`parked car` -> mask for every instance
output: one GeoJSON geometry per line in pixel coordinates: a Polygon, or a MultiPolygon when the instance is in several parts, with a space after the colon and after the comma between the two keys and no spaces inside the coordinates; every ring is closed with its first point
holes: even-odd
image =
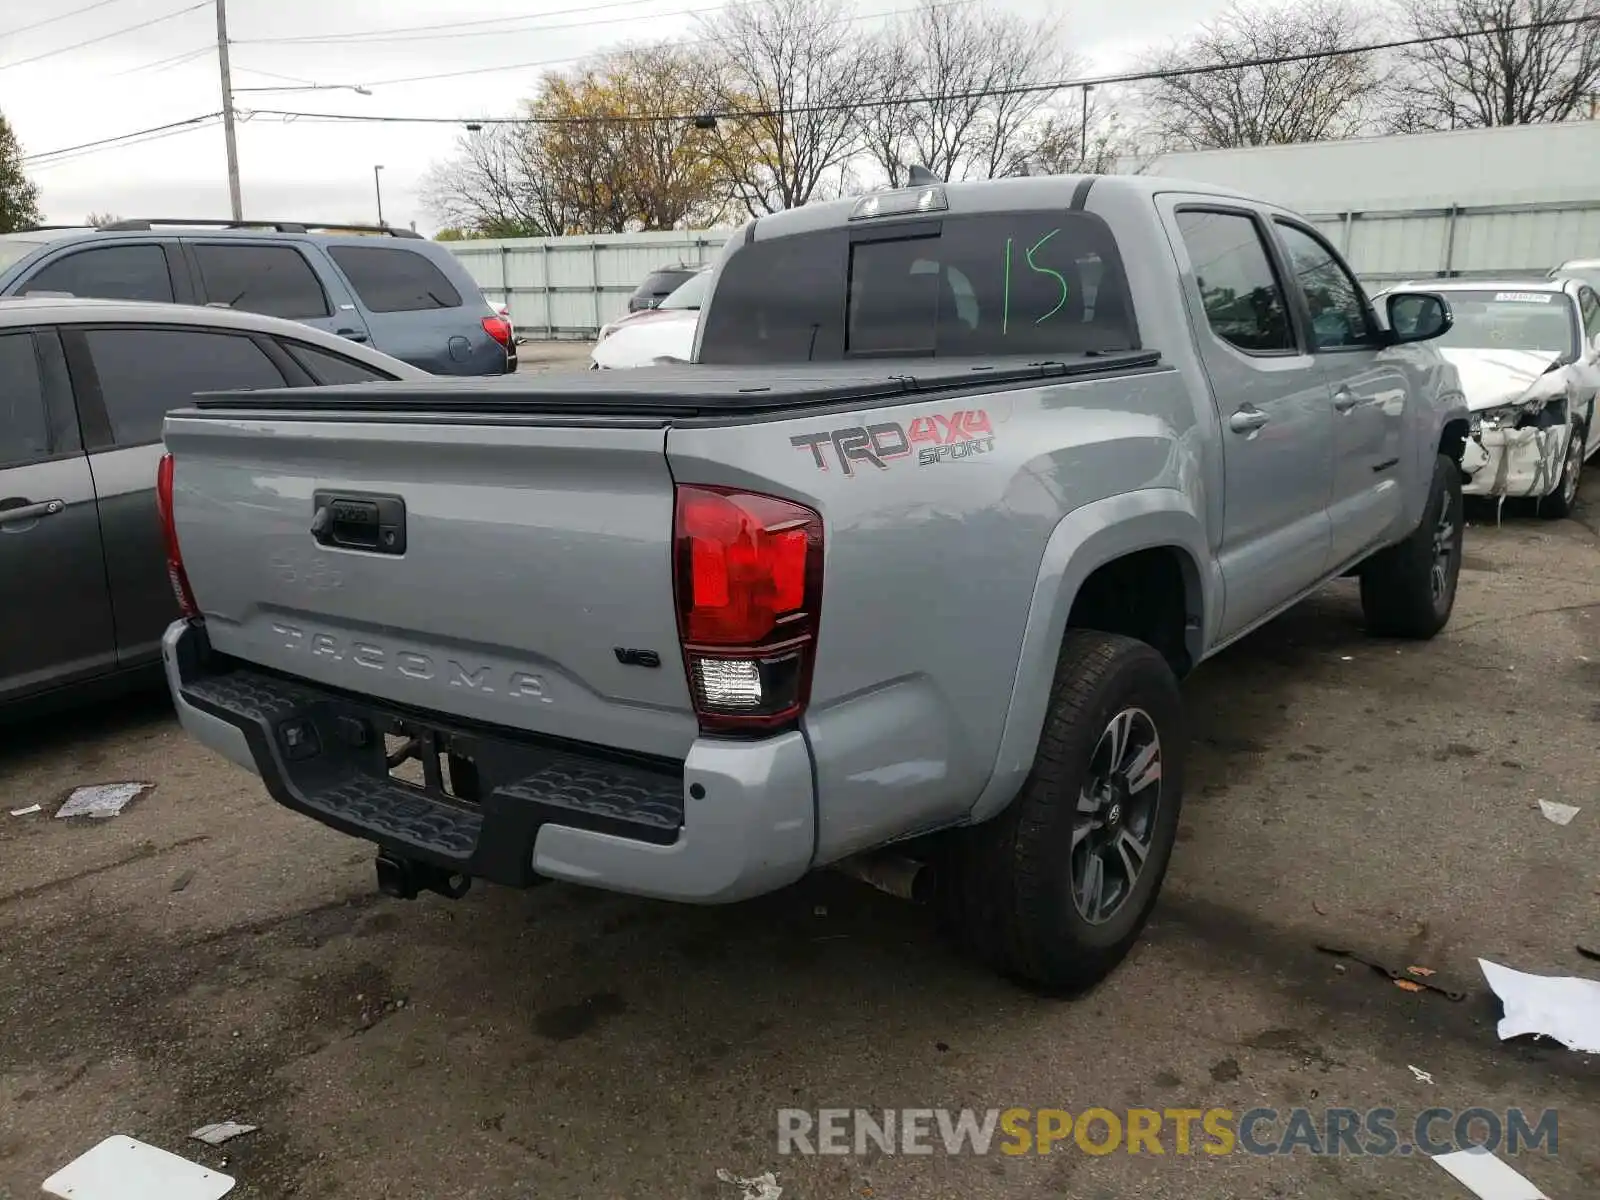
{"type": "Polygon", "coordinates": [[[1548,272],[1548,278],[1555,279],[1566,277],[1578,279],[1600,293],[1600,259],[1572,259],[1548,272]]]}
{"type": "Polygon", "coordinates": [[[174,220],[122,220],[97,229],[39,229],[0,237],[0,295],[47,293],[80,297],[215,305],[291,319],[377,349],[431,373],[453,375],[495,375],[516,369],[511,324],[491,307],[463,265],[449,250],[406,229],[389,227],[319,226],[311,223],[174,220]]]}
{"type": "Polygon", "coordinates": [[[432,380],[370,387],[212,395],[166,418],[170,571],[186,612],[165,637],[169,681],[186,730],[251,772],[287,807],[378,846],[379,885],[393,895],[462,894],[475,877],[522,887],[550,878],[689,903],[723,903],[771,891],[827,865],[885,879],[891,853],[910,862],[899,890],[932,895],[946,928],[1005,973],[1047,991],[1074,990],[1107,974],[1135,941],[1156,899],[1178,831],[1187,736],[1178,678],[1333,578],[1359,574],[1367,628],[1381,636],[1432,638],[1450,620],[1462,556],[1460,458],[1469,423],[1456,372],[1428,342],[1450,329],[1447,304],[1431,291],[1390,295],[1410,316],[1403,331],[1379,317],[1328,240],[1295,213],[1206,185],[1115,174],[926,185],[763,215],[729,241],[711,279],[692,365],[556,375],[463,391],[432,380]]]}
{"type": "Polygon", "coordinates": [[[710,282],[710,268],[705,268],[693,275],[655,308],[632,312],[603,327],[591,356],[590,369],[617,369],[647,366],[665,359],[687,362],[690,357],[701,306],[710,282]]]}
{"type": "Polygon", "coordinates": [[[644,279],[631,295],[628,302],[628,311],[635,312],[658,307],[663,300],[701,269],[701,265],[687,264],[677,264],[657,269],[644,279]]]}
{"type": "MultiPolygon", "coordinates": [[[[1583,465],[1600,449],[1600,430],[1595,419],[1600,382],[1600,292],[1573,276],[1546,280],[1433,280],[1426,285],[1449,302],[1454,315],[1453,327],[1434,343],[1458,369],[1472,418],[1463,460],[1467,496],[1538,498],[1543,515],[1569,517],[1575,507],[1583,465]]],[[[1397,319],[1408,323],[1412,317],[1409,305],[1401,307],[1397,319]]]]}
{"type": "MultiPolygon", "coordinates": [[[[164,411],[188,403],[193,392],[219,388],[275,388],[429,378],[428,374],[374,350],[296,323],[234,311],[167,304],[36,298],[0,300],[0,613],[0,715],[31,711],[95,688],[111,688],[159,677],[160,637],[179,611],[168,580],[155,492],[164,411]]],[[[292,572],[293,561],[260,542],[251,551],[292,572]]]]}

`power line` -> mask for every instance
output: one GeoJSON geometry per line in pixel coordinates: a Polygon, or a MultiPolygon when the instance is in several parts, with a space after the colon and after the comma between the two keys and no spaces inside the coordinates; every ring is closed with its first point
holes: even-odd
{"type": "Polygon", "coordinates": [[[117,78],[137,73],[146,72],[157,73],[214,52],[215,48],[213,44],[207,44],[180,54],[157,60],[114,73],[106,78],[117,78]]]}
{"type": "Polygon", "coordinates": [[[761,109],[742,108],[708,112],[549,117],[435,117],[326,113],[257,109],[252,115],[331,122],[476,125],[587,125],[623,122],[667,122],[694,121],[709,116],[721,119],[792,116],[1045,93],[1176,78],[1366,54],[1479,37],[1574,26],[1600,21],[1600,16],[1585,16],[1525,23],[1375,43],[1337,49],[1199,65],[957,92],[836,102],[761,109]]]}
{"type": "Polygon", "coordinates": [[[102,42],[161,23],[200,9],[211,7],[209,0],[202,0],[187,7],[67,46],[35,55],[31,57],[0,65],[0,71],[26,65],[102,42]]]}
{"type": "Polygon", "coordinates": [[[0,38],[7,38],[90,12],[108,6],[121,0],[96,0],[96,2],[77,9],[50,17],[10,30],[0,33],[0,38]]]}
{"type": "MultiPolygon", "coordinates": [[[[446,80],[512,71],[521,71],[582,61],[595,56],[590,53],[500,65],[421,75],[373,80],[364,85],[370,88],[446,80]]],[[[885,11],[854,14],[832,24],[849,24],[859,21],[892,17],[922,10],[918,8],[902,8],[885,11]]],[[[968,6],[976,0],[945,0],[928,7],[939,9],[968,6]]],[[[237,69],[303,83],[313,82],[241,66],[237,69]]],[[[701,38],[684,41],[676,44],[685,47],[710,44],[714,39],[701,38]]],[[[742,7],[742,2],[721,6],[723,8],[742,7]]],[[[717,7],[700,11],[708,12],[721,11],[717,7]]],[[[573,24],[563,28],[578,28],[573,24]]]]}
{"type": "Polygon", "coordinates": [[[449,23],[314,35],[233,39],[240,45],[303,44],[337,44],[393,42],[525,33],[583,27],[588,24],[601,24],[610,22],[589,22],[579,25],[507,28],[512,21],[543,20],[553,17],[632,7],[659,2],[659,0],[611,0],[607,2],[517,17],[499,17],[449,23]]]}
{"type": "Polygon", "coordinates": [[[32,167],[32,171],[43,171],[109,150],[128,148],[183,135],[204,129],[216,127],[217,121],[215,117],[211,121],[179,129],[170,130],[131,140],[112,146],[105,146],[59,157],[32,167]]]}
{"type": "Polygon", "coordinates": [[[21,161],[25,163],[32,163],[82,151],[105,147],[153,134],[174,131],[186,130],[191,127],[199,127],[202,123],[220,116],[220,112],[213,112],[173,122],[79,144],[24,156],[21,161]]]}

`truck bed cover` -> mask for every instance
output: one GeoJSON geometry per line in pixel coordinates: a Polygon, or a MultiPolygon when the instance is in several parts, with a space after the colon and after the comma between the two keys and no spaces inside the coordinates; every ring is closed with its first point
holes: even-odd
{"type": "Polygon", "coordinates": [[[1154,368],[1161,360],[1157,351],[1128,351],[1077,355],[1061,360],[984,359],[906,360],[905,370],[897,370],[889,361],[743,366],[663,365],[619,371],[579,371],[535,375],[392,382],[198,394],[194,404],[202,410],[456,414],[487,417],[541,414],[609,414],[659,419],[759,415],[780,410],[911,399],[932,393],[957,392],[1154,368]]]}

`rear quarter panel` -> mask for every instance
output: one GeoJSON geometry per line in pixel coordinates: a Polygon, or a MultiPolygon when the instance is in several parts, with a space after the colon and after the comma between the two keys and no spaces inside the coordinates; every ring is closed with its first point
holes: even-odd
{"type": "Polygon", "coordinates": [[[668,455],[676,482],[749,487],[807,503],[823,515],[825,570],[817,659],[805,730],[814,755],[819,805],[818,861],[823,863],[903,835],[969,819],[981,795],[1013,795],[1030,763],[1071,595],[1094,565],[1146,545],[1179,544],[1197,563],[1205,561],[1203,439],[1183,377],[1171,368],[1146,373],[865,411],[842,411],[728,427],[679,427],[668,432],[668,455]],[[841,462],[833,442],[808,445],[810,438],[852,428],[874,429],[883,464],[841,462]],[[1023,767],[995,776],[1002,744],[1023,767]]]}

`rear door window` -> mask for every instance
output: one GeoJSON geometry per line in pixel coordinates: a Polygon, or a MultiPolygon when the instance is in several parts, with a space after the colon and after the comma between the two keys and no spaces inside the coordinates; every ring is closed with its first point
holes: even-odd
{"type": "Polygon", "coordinates": [[[1584,329],[1585,339],[1592,344],[1595,338],[1600,336],[1600,298],[1594,290],[1584,286],[1580,293],[1580,307],[1584,329]]]}
{"type": "Polygon", "coordinates": [[[165,412],[188,404],[197,392],[285,387],[287,382],[268,356],[248,336],[191,328],[118,327],[88,329],[85,335],[98,379],[113,442],[120,447],[142,445],[160,441],[165,412]]]}
{"type": "Polygon", "coordinates": [[[728,259],[707,311],[700,360],[721,363],[834,360],[847,357],[1059,355],[1133,348],[1140,342],[1119,252],[1108,226],[1092,213],[1055,211],[960,216],[877,227],[828,230],[752,243],[728,259]]]}
{"type": "Polygon", "coordinates": [[[334,246],[329,248],[330,255],[347,277],[366,307],[375,314],[460,307],[463,302],[459,291],[427,257],[414,251],[377,247],[334,246]]]}
{"type": "Polygon", "coordinates": [[[0,468],[24,465],[50,457],[52,449],[42,378],[33,334],[24,332],[0,335],[0,468]]]}
{"type": "Polygon", "coordinates": [[[102,246],[72,252],[49,263],[21,284],[20,292],[65,292],[77,297],[142,301],[173,302],[174,292],[166,255],[161,246],[152,244],[102,246]]]}
{"type": "Polygon", "coordinates": [[[395,377],[381,372],[347,357],[291,341],[283,341],[282,344],[289,354],[321,385],[330,385],[385,381],[392,381],[395,377]]]}
{"type": "Polygon", "coordinates": [[[1245,213],[1185,210],[1176,215],[1210,328],[1222,340],[1247,353],[1282,353],[1297,348],[1283,291],[1256,221],[1245,213]]]}
{"type": "Polygon", "coordinates": [[[224,303],[233,308],[294,320],[330,316],[332,311],[323,287],[305,257],[291,246],[275,245],[200,243],[192,245],[208,301],[224,303]]]}

